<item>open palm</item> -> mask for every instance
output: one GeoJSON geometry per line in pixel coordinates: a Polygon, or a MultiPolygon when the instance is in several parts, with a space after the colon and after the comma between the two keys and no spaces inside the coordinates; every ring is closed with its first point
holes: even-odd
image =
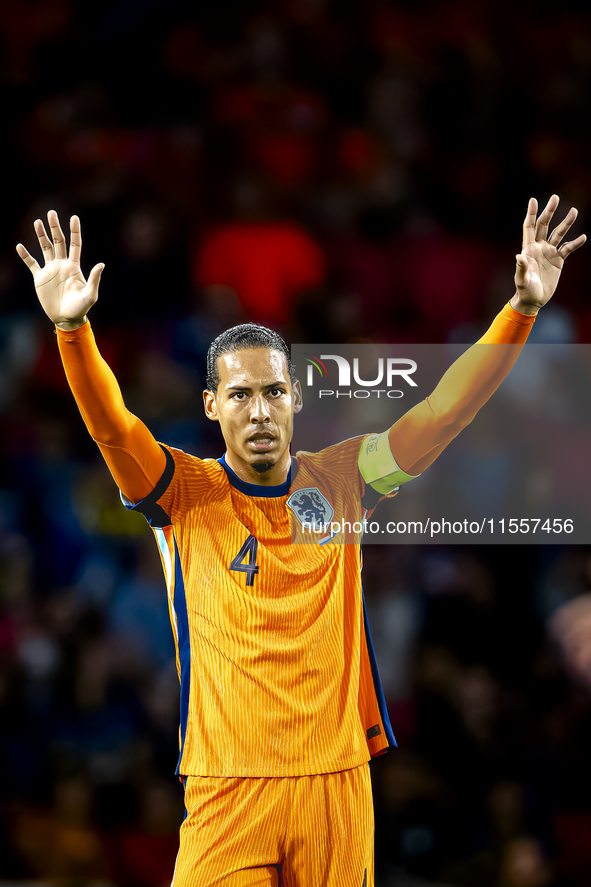
{"type": "Polygon", "coordinates": [[[563,239],[577,218],[577,210],[573,207],[562,222],[549,234],[549,225],[559,202],[558,196],[553,194],[540,216],[536,219],[538,204],[534,197],[530,199],[527,214],[524,222],[522,251],[517,257],[517,267],[515,278],[517,293],[522,304],[532,309],[539,309],[547,303],[555,291],[565,260],[569,254],[584,244],[587,238],[583,234],[574,240],[562,243],[563,239]]]}
{"type": "Polygon", "coordinates": [[[87,312],[97,300],[100,276],[104,267],[102,263],[95,266],[90,273],[87,281],[80,270],[81,244],[80,222],[77,216],[72,216],[70,223],[70,249],[68,254],[65,239],[61,229],[57,213],[51,209],[47,215],[52,239],[48,238],[42,220],[36,220],[34,227],[44,256],[44,267],[40,266],[21,243],[17,245],[17,252],[32,273],[38,298],[45,312],[54,323],[71,327],[78,326],[85,322],[87,312]]]}

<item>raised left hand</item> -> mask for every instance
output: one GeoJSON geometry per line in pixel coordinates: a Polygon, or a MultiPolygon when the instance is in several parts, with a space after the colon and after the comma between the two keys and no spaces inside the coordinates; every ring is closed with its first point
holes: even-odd
{"type": "Polygon", "coordinates": [[[516,293],[510,303],[514,309],[525,314],[534,314],[549,301],[555,291],[566,257],[585,243],[587,235],[581,235],[574,240],[563,243],[563,239],[577,218],[578,212],[573,206],[562,222],[549,234],[549,226],[559,202],[559,196],[553,195],[537,219],[538,204],[535,198],[530,199],[523,229],[523,243],[521,253],[516,257],[517,265],[515,276],[516,293]]]}

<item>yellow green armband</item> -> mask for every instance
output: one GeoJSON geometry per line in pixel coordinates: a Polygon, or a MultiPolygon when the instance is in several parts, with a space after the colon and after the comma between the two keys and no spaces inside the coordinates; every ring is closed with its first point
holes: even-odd
{"type": "Polygon", "coordinates": [[[358,458],[358,464],[359,470],[365,482],[378,492],[385,495],[393,492],[396,488],[420,475],[412,476],[403,471],[398,465],[391,452],[389,440],[389,432],[385,431],[381,434],[374,434],[364,438],[361,445],[358,458]]]}

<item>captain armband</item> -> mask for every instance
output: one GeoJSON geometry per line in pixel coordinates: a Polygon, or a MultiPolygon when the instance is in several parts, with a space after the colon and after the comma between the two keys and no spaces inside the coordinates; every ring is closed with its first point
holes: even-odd
{"type": "Polygon", "coordinates": [[[365,482],[378,492],[384,495],[391,493],[401,485],[421,475],[412,476],[403,471],[398,465],[391,452],[389,440],[389,434],[388,430],[380,434],[374,434],[367,437],[363,440],[359,451],[358,462],[359,470],[365,482]]]}

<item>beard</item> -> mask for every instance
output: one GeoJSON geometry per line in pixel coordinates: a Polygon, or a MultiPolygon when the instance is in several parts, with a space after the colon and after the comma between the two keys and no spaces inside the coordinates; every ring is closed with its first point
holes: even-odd
{"type": "Polygon", "coordinates": [[[276,463],[272,461],[268,461],[266,462],[255,463],[251,466],[258,474],[264,474],[270,470],[274,467],[276,463]]]}

